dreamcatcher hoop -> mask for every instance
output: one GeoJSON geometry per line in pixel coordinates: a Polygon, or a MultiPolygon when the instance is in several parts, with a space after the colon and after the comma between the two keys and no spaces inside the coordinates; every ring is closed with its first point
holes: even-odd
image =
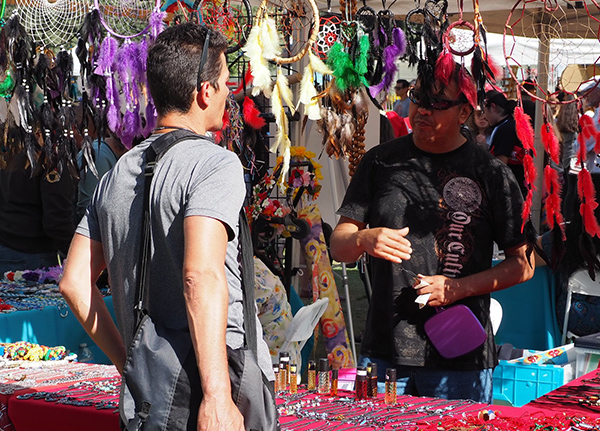
{"type": "MultiPolygon", "coordinates": [[[[272,59],[278,64],[289,64],[297,61],[304,57],[316,40],[319,29],[319,12],[316,4],[314,0],[288,0],[295,4],[297,10],[302,9],[303,5],[307,5],[309,9],[307,16],[311,21],[311,26],[309,30],[309,36],[305,44],[292,57],[286,57],[276,56],[272,59]]],[[[269,9],[273,1],[274,0],[263,0],[260,5],[257,11],[254,25],[259,26],[264,18],[271,15],[269,9]]],[[[282,9],[279,5],[278,8],[282,9]]],[[[293,16],[291,19],[295,19],[293,16]]]]}
{"type": "MultiPolygon", "coordinates": [[[[43,46],[60,47],[69,43],[75,38],[82,24],[90,5],[88,0],[57,0],[53,2],[46,0],[16,0],[17,11],[20,17],[23,26],[31,36],[33,41],[43,46]]],[[[3,17],[6,2],[3,0],[2,11],[3,17]]]]}
{"type": "MultiPolygon", "coordinates": [[[[535,35],[544,35],[544,40],[561,39],[571,46],[561,52],[568,52],[575,53],[585,40],[589,40],[591,44],[597,44],[600,30],[600,21],[588,8],[588,3],[600,10],[599,4],[594,0],[582,0],[582,8],[564,8],[554,0],[518,0],[511,10],[507,18],[503,34],[503,50],[505,58],[507,71],[521,93],[525,93],[535,100],[555,105],[561,105],[577,102],[588,95],[593,89],[593,87],[578,95],[579,88],[585,80],[575,82],[572,90],[566,90],[567,93],[573,96],[572,100],[557,101],[552,98],[559,91],[550,91],[541,87],[535,81],[533,86],[541,91],[543,97],[538,97],[536,92],[529,91],[523,84],[529,76],[525,75],[524,71],[528,70],[516,59],[516,52],[518,48],[517,37],[529,32],[535,35]],[[532,8],[537,6],[542,9],[535,16],[544,24],[539,24],[539,29],[526,23],[526,18],[531,14],[532,8]],[[523,29],[522,34],[517,33],[520,25],[523,29]],[[589,37],[581,37],[582,32],[589,37]],[[572,34],[578,37],[565,37],[572,34]],[[551,37],[559,35],[563,37],[551,37]]],[[[597,73],[600,73],[600,57],[595,54],[593,60],[587,61],[597,73]]],[[[569,65],[568,60],[553,58],[548,46],[549,56],[549,64],[554,65],[560,64],[569,65]]],[[[581,56],[586,55],[580,53],[576,62],[581,63],[581,56]]]]}
{"type": "Polygon", "coordinates": [[[160,11],[161,4],[161,0],[155,0],[152,10],[143,5],[152,3],[152,0],[101,0],[94,0],[94,8],[99,11],[100,19],[104,27],[112,36],[123,39],[131,39],[147,33],[151,26],[150,17],[153,11],[160,11]]]}
{"type": "Polygon", "coordinates": [[[219,31],[224,35],[228,42],[227,54],[238,51],[246,42],[251,29],[253,20],[251,6],[248,0],[196,0],[194,4],[193,9],[198,12],[199,17],[198,21],[205,24],[212,29],[219,31]]]}
{"type": "Polygon", "coordinates": [[[455,55],[463,57],[469,55],[475,50],[476,44],[475,29],[474,25],[467,21],[461,20],[451,23],[444,35],[444,44],[448,51],[455,55]]]}

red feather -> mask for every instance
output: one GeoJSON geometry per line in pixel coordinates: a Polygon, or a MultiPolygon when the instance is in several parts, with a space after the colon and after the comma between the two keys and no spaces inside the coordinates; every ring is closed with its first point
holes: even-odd
{"type": "Polygon", "coordinates": [[[514,117],[516,125],[516,132],[519,139],[522,143],[525,150],[529,150],[533,151],[534,158],[536,155],[534,144],[534,131],[531,125],[531,121],[530,116],[526,114],[521,106],[517,106],[514,111],[514,117]]]}
{"type": "Polygon", "coordinates": [[[502,74],[502,70],[501,69],[489,55],[486,56],[485,52],[483,52],[484,60],[487,64],[490,69],[492,74],[493,74],[493,77],[488,74],[488,78],[491,80],[496,81],[500,78],[502,74]]]}
{"type": "Polygon", "coordinates": [[[544,146],[545,150],[549,155],[552,160],[557,164],[559,164],[559,159],[560,147],[558,139],[555,134],[552,126],[547,122],[542,125],[541,132],[541,139],[544,146]]]}
{"type": "Polygon", "coordinates": [[[581,133],[579,134],[583,139],[585,141],[598,134],[597,130],[593,122],[593,118],[585,114],[580,117],[579,122],[581,129],[581,133]]]}
{"type": "Polygon", "coordinates": [[[577,140],[579,144],[579,147],[577,155],[578,161],[580,165],[580,166],[584,166],[586,159],[586,143],[583,132],[577,135],[577,140]]]}
{"type": "Polygon", "coordinates": [[[261,113],[256,106],[254,102],[250,97],[245,97],[243,104],[243,112],[244,122],[248,125],[254,129],[259,129],[263,128],[266,124],[265,119],[260,116],[261,113]]]}
{"type": "Polygon", "coordinates": [[[476,88],[475,84],[473,80],[467,73],[462,66],[459,72],[458,80],[459,88],[474,109],[477,105],[477,95],[476,88]]]}
{"type": "Polygon", "coordinates": [[[229,113],[227,109],[225,109],[224,112],[222,119],[223,125],[221,129],[221,130],[215,132],[214,135],[214,139],[215,143],[219,144],[222,141],[223,137],[223,130],[225,130],[230,124],[229,117],[229,113]]]}
{"type": "Polygon", "coordinates": [[[547,194],[546,201],[546,218],[548,226],[553,229],[555,221],[562,228],[563,217],[560,211],[561,205],[561,197],[560,199],[561,186],[558,177],[558,172],[549,165],[547,165],[544,170],[544,181],[547,194]]]}
{"type": "Polygon", "coordinates": [[[533,159],[530,154],[526,154],[523,159],[524,173],[525,179],[525,183],[533,189],[535,189],[534,185],[537,174],[533,159]]]}
{"type": "Polygon", "coordinates": [[[236,95],[238,94],[247,87],[251,86],[253,79],[252,71],[250,67],[249,66],[247,70],[243,80],[238,87],[238,88],[232,91],[233,94],[236,95]]]}
{"type": "Polygon", "coordinates": [[[600,153],[600,134],[599,132],[596,136],[595,146],[594,147],[594,151],[596,154],[600,153]]]}
{"type": "Polygon", "coordinates": [[[525,226],[530,219],[532,204],[533,191],[530,189],[528,192],[527,196],[523,204],[522,213],[522,223],[521,232],[523,232],[525,227],[525,226]]]}
{"type": "Polygon", "coordinates": [[[438,57],[436,63],[435,72],[434,77],[445,85],[449,85],[455,67],[455,63],[452,54],[447,52],[438,57]]]}
{"type": "Polygon", "coordinates": [[[578,183],[577,185],[579,198],[581,203],[580,208],[580,214],[581,214],[586,232],[591,236],[596,236],[600,238],[600,227],[593,211],[599,206],[595,199],[595,191],[591,176],[588,170],[584,168],[578,173],[578,183]]]}

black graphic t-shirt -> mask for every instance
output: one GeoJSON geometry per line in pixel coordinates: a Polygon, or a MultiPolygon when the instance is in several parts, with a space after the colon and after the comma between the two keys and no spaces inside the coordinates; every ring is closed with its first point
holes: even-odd
{"type": "Polygon", "coordinates": [[[409,228],[408,238],[413,249],[411,260],[398,264],[370,256],[373,292],[361,348],[363,354],[404,365],[463,370],[492,368],[497,362],[489,312],[489,294],[464,299],[458,302],[469,307],[483,325],[488,336],[484,345],[473,352],[451,360],[442,358],[428,341],[423,328],[425,321],[435,313],[435,309],[427,306],[420,310],[414,301],[417,296],[409,276],[400,269],[401,265],[415,273],[427,275],[445,275],[451,278],[459,278],[491,268],[494,240],[503,249],[523,244],[526,238],[521,233],[522,197],[514,177],[505,164],[474,143],[469,141],[454,151],[443,154],[432,154],[421,151],[413,143],[412,134],[375,147],[366,154],[353,177],[338,214],[365,223],[370,227],[409,228]]]}

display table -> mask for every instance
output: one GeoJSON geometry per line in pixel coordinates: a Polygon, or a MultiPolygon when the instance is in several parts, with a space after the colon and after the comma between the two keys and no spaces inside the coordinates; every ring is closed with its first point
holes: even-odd
{"type": "Polygon", "coordinates": [[[29,362],[21,361],[21,367],[14,367],[14,363],[3,363],[0,369],[0,412],[0,430],[5,431],[43,429],[100,431],[113,429],[118,431],[118,396],[120,388],[120,376],[114,366],[92,364],[70,363],[65,361],[49,362],[29,362]]]}
{"type": "MultiPolygon", "coordinates": [[[[37,310],[16,311],[0,314],[0,343],[9,343],[19,341],[26,341],[53,347],[61,345],[76,353],[81,343],[87,343],[94,356],[94,362],[104,364],[110,364],[108,357],[98,348],[85,331],[74,315],[66,305],[58,307],[53,305],[37,310]]],[[[112,301],[112,297],[103,298],[111,314],[115,319],[112,301]]]]}
{"type": "Polygon", "coordinates": [[[528,281],[500,291],[492,293],[492,297],[499,301],[503,310],[503,318],[495,337],[496,343],[501,344],[509,343],[518,348],[543,351],[559,346],[561,339],[561,333],[555,316],[555,293],[554,278],[549,268],[545,267],[536,267],[534,276],[528,281]]]}

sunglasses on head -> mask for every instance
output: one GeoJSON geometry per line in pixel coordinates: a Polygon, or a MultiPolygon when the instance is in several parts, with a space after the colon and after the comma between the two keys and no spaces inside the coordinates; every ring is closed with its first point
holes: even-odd
{"type": "Polygon", "coordinates": [[[207,26],[207,30],[204,43],[200,62],[197,77],[197,89],[199,92],[203,82],[201,78],[203,70],[208,58],[208,54],[209,44],[211,34],[211,30],[207,26]]]}
{"type": "Polygon", "coordinates": [[[441,98],[429,96],[426,105],[423,95],[417,90],[409,90],[408,97],[411,102],[418,106],[426,109],[441,110],[446,110],[452,107],[467,103],[466,98],[462,94],[457,100],[452,100],[441,98]]]}

